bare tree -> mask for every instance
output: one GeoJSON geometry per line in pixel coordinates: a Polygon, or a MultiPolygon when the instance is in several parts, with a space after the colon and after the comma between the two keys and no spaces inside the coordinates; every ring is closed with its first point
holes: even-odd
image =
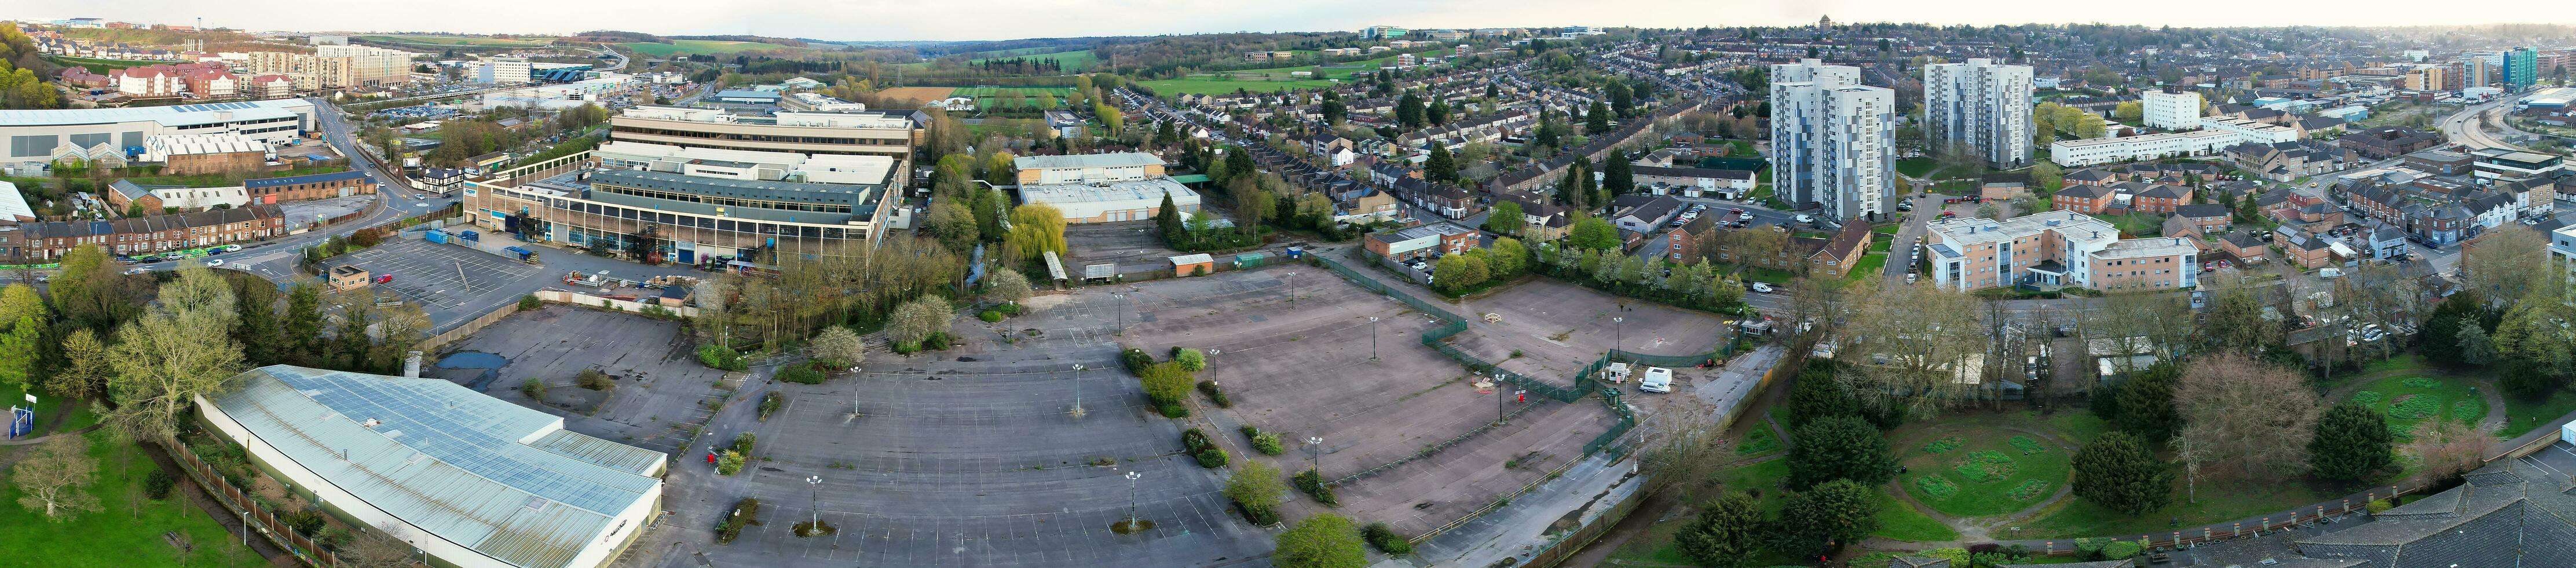
{"type": "Polygon", "coordinates": [[[2196,452],[2205,450],[2207,462],[2221,466],[2218,473],[2241,479],[2276,479],[2297,474],[2305,468],[2306,450],[2319,410],[2316,395],[2294,371],[2256,361],[2242,354],[2229,353],[2202,357],[2190,362],[2174,392],[2175,406],[2187,424],[2180,434],[2196,452]]]}
{"type": "Polygon", "coordinates": [[[2496,305],[2510,305],[2522,299],[2536,288],[2549,282],[2549,262],[2546,238],[2536,230],[2515,224],[2506,224],[2490,231],[2465,245],[2457,269],[2462,279],[2496,305]]]}
{"type": "Polygon", "coordinates": [[[1644,489],[1647,496],[1658,496],[1677,490],[1686,495],[1705,485],[1733,454],[1733,445],[1724,440],[1725,428],[1709,421],[1704,413],[1674,412],[1658,414],[1654,422],[1664,422],[1648,432],[1646,449],[1641,455],[1640,470],[1648,476],[1644,489]]]}
{"type": "Polygon", "coordinates": [[[410,541],[410,532],[399,525],[388,523],[351,537],[348,543],[333,551],[342,568],[408,568],[420,565],[415,559],[419,556],[416,547],[410,541]]]}
{"type": "Polygon", "coordinates": [[[1962,400],[1992,377],[1969,378],[1983,373],[1980,358],[1990,355],[1989,338],[1978,318],[1983,302],[1965,293],[1941,290],[1931,286],[1857,286],[1845,290],[1844,305],[1852,306],[1843,335],[1852,338],[1852,352],[1862,357],[1854,367],[1864,386],[1859,392],[1898,397],[1893,403],[1918,411],[1928,411],[1945,402],[1962,400]]]}
{"type": "Polygon", "coordinates": [[[2493,436],[2456,421],[2435,419],[2425,421],[2417,427],[2414,440],[2406,446],[2408,451],[2416,455],[2422,464],[2420,471],[2438,480],[2462,474],[2480,466],[2487,447],[2493,443],[2493,436]]]}
{"type": "Polygon", "coordinates": [[[27,457],[11,467],[11,483],[21,494],[18,501],[21,507],[42,513],[48,521],[68,522],[82,512],[98,511],[102,508],[98,499],[89,493],[89,486],[95,481],[96,463],[88,454],[88,439],[78,435],[59,435],[41,444],[27,457]]]}

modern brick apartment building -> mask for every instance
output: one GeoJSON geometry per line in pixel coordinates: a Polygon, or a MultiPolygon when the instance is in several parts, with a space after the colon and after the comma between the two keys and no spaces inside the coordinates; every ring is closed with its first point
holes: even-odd
{"type": "Polygon", "coordinates": [[[2118,229],[2109,223],[2071,211],[2057,210],[2001,221],[1977,218],[1932,221],[1924,244],[1933,284],[1961,292],[2022,284],[2045,289],[2073,287],[2110,291],[2138,289],[2170,289],[2197,286],[2199,249],[2187,239],[2161,237],[2120,240],[2118,229]]]}

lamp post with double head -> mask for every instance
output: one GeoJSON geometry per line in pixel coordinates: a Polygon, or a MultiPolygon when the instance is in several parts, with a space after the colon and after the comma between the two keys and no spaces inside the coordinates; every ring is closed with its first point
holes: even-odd
{"type": "Polygon", "coordinates": [[[1080,418],[1086,412],[1082,404],[1081,385],[1079,374],[1080,371],[1086,369],[1083,364],[1077,363],[1072,366],[1075,398],[1070,413],[1076,418],[1080,418]]]}
{"type": "Polygon", "coordinates": [[[819,484],[821,480],[818,476],[809,476],[806,480],[809,484],[809,510],[811,514],[807,531],[814,531],[819,530],[819,484]]]}

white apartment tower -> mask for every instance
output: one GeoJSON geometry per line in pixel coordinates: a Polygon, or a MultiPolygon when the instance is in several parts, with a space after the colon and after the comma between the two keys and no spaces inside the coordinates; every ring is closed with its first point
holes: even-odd
{"type": "Polygon", "coordinates": [[[2031,165],[2033,124],[2029,115],[2033,107],[2032,67],[2025,65],[1995,65],[1990,59],[1973,58],[1964,63],[1932,64],[1923,67],[1926,140],[1942,143],[1965,143],[1981,153],[1988,166],[2001,169],[2018,169],[2031,165]]]}
{"type": "Polygon", "coordinates": [[[2142,95],[2142,122],[2149,128],[2168,130],[2186,130],[2199,128],[2203,104],[2202,96],[2198,92],[2169,89],[2148,91],[2142,95]]]}
{"type": "Polygon", "coordinates": [[[1826,217],[1841,220],[1858,218],[1874,222],[1889,218],[1893,185],[1894,93],[1889,89],[1860,85],[1857,67],[1823,64],[1819,59],[1805,59],[1798,63],[1772,65],[1771,81],[1773,145],[1772,158],[1776,187],[1795,209],[1816,203],[1826,217]]]}

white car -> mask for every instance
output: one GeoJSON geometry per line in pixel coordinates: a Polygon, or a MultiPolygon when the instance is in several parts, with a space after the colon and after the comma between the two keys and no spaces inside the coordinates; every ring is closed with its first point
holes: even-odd
{"type": "Polygon", "coordinates": [[[1811,215],[1802,214],[1795,216],[1795,220],[1800,223],[1811,223],[1815,220],[1811,215]]]}
{"type": "Polygon", "coordinates": [[[204,262],[205,267],[220,267],[224,265],[225,261],[221,259],[209,259],[204,262]]]}
{"type": "Polygon", "coordinates": [[[1758,293],[1771,293],[1774,291],[1772,286],[1766,283],[1760,282],[1751,282],[1750,285],[1751,290],[1758,293]]]}
{"type": "Polygon", "coordinates": [[[1636,387],[1642,392],[1661,393],[1670,393],[1672,383],[1672,374],[1670,369],[1659,367],[1648,367],[1636,387]]]}

